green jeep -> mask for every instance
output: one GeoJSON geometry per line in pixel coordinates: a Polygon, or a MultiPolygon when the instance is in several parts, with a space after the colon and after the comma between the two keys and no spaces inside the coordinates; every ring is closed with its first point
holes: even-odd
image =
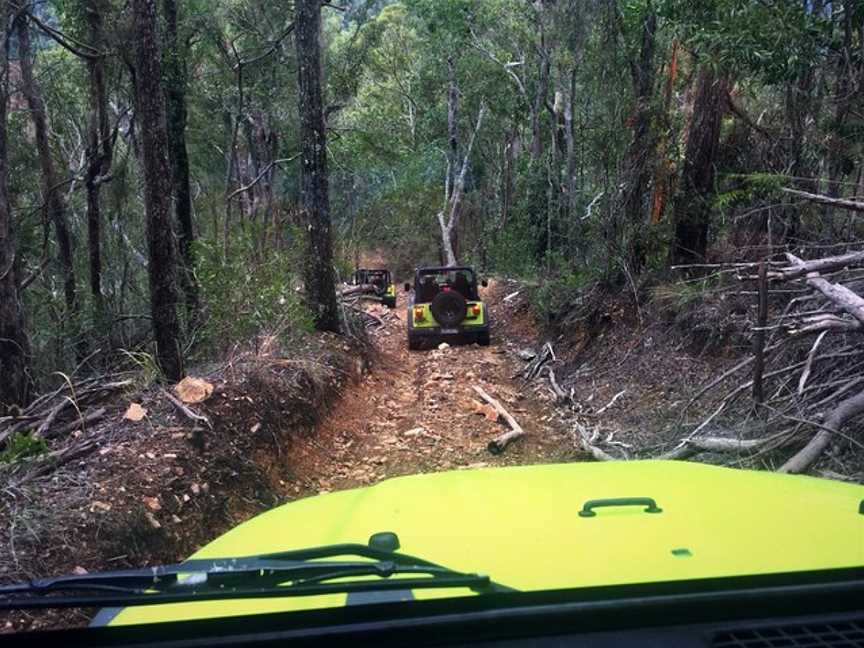
{"type": "MultiPolygon", "coordinates": [[[[480,298],[476,274],[471,267],[425,267],[416,269],[413,287],[414,293],[408,304],[408,347],[412,350],[419,349],[424,341],[468,340],[487,347],[490,343],[490,325],[488,308],[480,298]]],[[[406,292],[412,289],[411,284],[405,284],[406,292]]],[[[480,285],[487,286],[485,279],[480,285]]]]}
{"type": "Polygon", "coordinates": [[[354,274],[352,280],[352,285],[370,285],[375,287],[375,295],[380,298],[382,303],[389,308],[393,309],[396,305],[396,291],[390,271],[385,269],[358,269],[354,274]]]}

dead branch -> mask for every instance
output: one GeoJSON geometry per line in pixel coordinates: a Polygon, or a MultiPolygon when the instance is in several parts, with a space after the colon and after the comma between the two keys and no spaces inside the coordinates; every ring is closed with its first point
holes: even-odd
{"type": "Polygon", "coordinates": [[[818,337],[812,347],[808,355],[807,362],[799,380],[798,389],[798,394],[799,396],[803,394],[807,381],[811,373],[815,356],[819,347],[828,332],[824,330],[818,337]]]}
{"type": "Polygon", "coordinates": [[[507,446],[513,441],[525,435],[525,432],[512,415],[502,406],[500,402],[493,398],[479,386],[474,386],[473,389],[481,398],[494,408],[501,418],[507,422],[512,431],[499,435],[490,441],[487,448],[490,453],[497,455],[503,453],[507,446]]]}
{"type": "Polygon", "coordinates": [[[858,212],[864,212],[864,203],[821,195],[788,188],[782,188],[781,191],[790,195],[796,196],[815,203],[836,207],[842,209],[858,212]]]}
{"type": "Polygon", "coordinates": [[[341,294],[342,298],[369,293],[375,293],[377,289],[373,284],[361,284],[354,286],[349,286],[341,290],[341,294]]]}
{"type": "Polygon", "coordinates": [[[625,395],[626,390],[622,390],[613,397],[606,405],[602,407],[594,413],[594,416],[599,416],[613,406],[619,399],[625,395]]]}
{"type": "Polygon", "coordinates": [[[161,391],[166,398],[185,416],[189,419],[197,423],[202,423],[211,430],[212,428],[212,424],[207,416],[199,414],[183,403],[166,390],[162,389],[161,391]]]}
{"type": "Polygon", "coordinates": [[[788,473],[800,473],[805,471],[815,462],[830,443],[835,433],[839,431],[847,421],[864,412],[864,390],[855,395],[841,402],[826,419],[824,426],[810,441],[806,446],[784,464],[779,470],[788,473]]]}
{"type": "Polygon", "coordinates": [[[779,268],[771,272],[768,276],[790,280],[803,277],[810,272],[824,273],[846,268],[857,267],[864,265],[864,251],[854,251],[847,254],[811,260],[802,260],[796,257],[796,261],[791,266],[779,268]]]}
{"type": "Polygon", "coordinates": [[[598,435],[597,431],[589,437],[587,429],[579,423],[574,421],[574,426],[576,433],[578,443],[582,450],[590,455],[597,461],[616,461],[616,458],[603,450],[595,444],[598,435]]]}

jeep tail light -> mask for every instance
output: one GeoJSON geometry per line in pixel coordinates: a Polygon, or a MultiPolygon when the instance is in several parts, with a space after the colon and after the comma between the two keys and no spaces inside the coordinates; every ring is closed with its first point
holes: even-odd
{"type": "Polygon", "coordinates": [[[481,313],[481,308],[483,308],[479,305],[473,305],[470,307],[470,311],[473,317],[478,317],[481,313]]]}
{"type": "Polygon", "coordinates": [[[421,307],[415,307],[414,310],[414,319],[418,321],[422,321],[425,320],[425,312],[423,308],[421,307]]]}

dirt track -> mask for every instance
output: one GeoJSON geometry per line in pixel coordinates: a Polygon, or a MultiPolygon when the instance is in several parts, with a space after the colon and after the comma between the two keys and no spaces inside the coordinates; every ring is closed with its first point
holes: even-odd
{"type": "Polygon", "coordinates": [[[535,345],[530,317],[521,295],[504,305],[503,298],[518,288],[502,282],[494,282],[483,292],[492,312],[492,345],[485,348],[473,345],[409,352],[406,346],[404,293],[399,295],[397,308],[392,311],[375,304],[367,309],[383,319],[385,326],[372,334],[378,359],[357,383],[351,386],[321,424],[316,435],[293,445],[291,456],[291,470],[303,483],[293,485],[294,495],[345,489],[370,484],[392,476],[468,467],[572,461],[577,457],[565,434],[565,424],[554,411],[544,387],[523,384],[516,376],[525,364],[517,356],[518,350],[535,345]],[[502,455],[494,456],[486,448],[491,438],[507,430],[504,423],[492,422],[476,412],[473,385],[479,385],[501,402],[528,434],[512,443],[502,455]]]}

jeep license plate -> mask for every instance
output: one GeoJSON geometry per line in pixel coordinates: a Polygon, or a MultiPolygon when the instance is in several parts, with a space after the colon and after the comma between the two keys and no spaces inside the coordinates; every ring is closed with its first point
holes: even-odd
{"type": "Polygon", "coordinates": [[[445,328],[441,330],[441,333],[445,335],[450,335],[457,334],[459,333],[459,329],[451,329],[445,328]]]}

